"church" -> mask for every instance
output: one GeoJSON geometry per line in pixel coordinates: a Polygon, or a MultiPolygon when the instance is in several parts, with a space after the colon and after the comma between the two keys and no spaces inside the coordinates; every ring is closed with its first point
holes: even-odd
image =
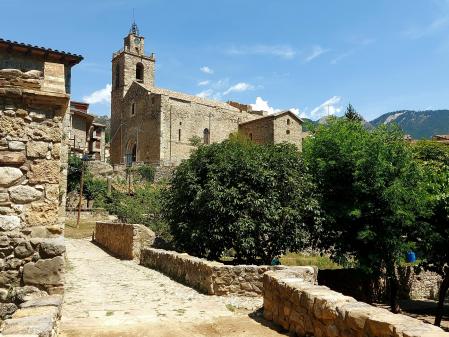
{"type": "Polygon", "coordinates": [[[156,59],[154,54],[146,55],[144,48],[144,37],[140,35],[138,26],[134,23],[124,41],[124,48],[113,54],[112,61],[111,124],[111,164],[122,164],[135,162],[152,164],[159,166],[175,166],[188,157],[193,149],[192,139],[200,140],[205,144],[222,141],[229,138],[230,134],[238,132],[257,143],[273,143],[290,142],[301,148],[302,142],[302,120],[289,110],[273,114],[262,111],[253,111],[250,105],[246,105],[235,102],[222,102],[155,87],[155,67],[156,59]]]}

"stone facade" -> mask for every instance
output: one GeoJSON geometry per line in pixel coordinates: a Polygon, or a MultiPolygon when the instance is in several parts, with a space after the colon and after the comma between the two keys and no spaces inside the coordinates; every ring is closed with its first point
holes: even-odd
{"type": "MultiPolygon", "coordinates": [[[[224,103],[155,87],[154,73],[155,55],[146,56],[144,52],[144,38],[132,30],[125,39],[124,48],[113,55],[112,66],[111,121],[111,164],[122,164],[128,162],[143,162],[163,166],[171,166],[179,164],[182,160],[188,158],[195,148],[191,143],[192,137],[197,137],[204,143],[220,142],[229,138],[230,134],[239,132],[239,124],[264,118],[267,112],[253,111],[250,106],[234,102],[224,103]]],[[[284,119],[285,114],[270,120],[273,124],[267,137],[260,135],[268,143],[288,141],[301,147],[301,120],[289,111],[289,116],[284,119]],[[291,125],[285,125],[287,119],[292,121],[291,125]]],[[[264,132],[265,128],[259,128],[259,132],[264,132]]]]}
{"type": "Polygon", "coordinates": [[[354,298],[342,295],[324,286],[312,285],[286,271],[271,271],[264,274],[263,286],[264,292],[264,316],[266,320],[272,321],[298,336],[347,337],[448,337],[449,334],[437,327],[407,316],[394,314],[385,309],[377,308],[361,302],[357,302],[354,298]]]}
{"type": "Polygon", "coordinates": [[[143,225],[135,224],[112,223],[104,222],[96,222],[94,237],[94,241],[117,257],[124,259],[134,260],[139,262],[141,257],[141,250],[152,245],[155,239],[155,233],[143,225]]]}
{"type": "MultiPolygon", "coordinates": [[[[59,52],[8,41],[0,40],[0,301],[2,307],[9,306],[16,309],[22,302],[14,294],[28,291],[55,294],[63,293],[64,243],[63,236],[64,208],[60,207],[65,199],[67,158],[62,129],[62,121],[68,109],[71,67],[81,61],[82,56],[59,52]]],[[[14,313],[13,309],[1,312],[1,319],[8,318],[14,313]]]]}
{"type": "Polygon", "coordinates": [[[289,111],[286,111],[274,114],[239,124],[239,132],[256,143],[261,144],[273,144],[285,142],[296,144],[301,150],[302,146],[302,122],[296,115],[289,111]]]}
{"type": "Polygon", "coordinates": [[[72,101],[70,104],[70,112],[64,120],[64,131],[68,139],[69,148],[71,153],[80,156],[87,153],[91,159],[104,162],[106,160],[105,153],[105,125],[94,122],[95,116],[89,113],[88,114],[89,105],[88,103],[76,102],[72,101]]]}
{"type": "Polygon", "coordinates": [[[305,282],[316,284],[317,270],[312,267],[261,266],[249,265],[240,265],[234,266],[206,260],[185,254],[153,248],[146,248],[142,251],[141,260],[141,264],[147,267],[158,270],[180,282],[209,295],[227,295],[231,294],[249,296],[261,296],[263,289],[263,277],[264,273],[270,270],[288,270],[289,272],[305,282]]]}

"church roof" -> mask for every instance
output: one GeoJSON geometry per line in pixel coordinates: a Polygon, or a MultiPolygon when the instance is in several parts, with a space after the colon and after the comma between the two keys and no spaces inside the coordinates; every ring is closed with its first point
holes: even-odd
{"type": "Polygon", "coordinates": [[[147,87],[142,84],[138,82],[134,82],[139,85],[149,92],[153,94],[157,94],[167,96],[178,100],[195,103],[207,106],[220,108],[235,112],[240,112],[240,110],[226,103],[214,100],[204,98],[192,95],[161,88],[155,87],[147,87]]]}
{"type": "Polygon", "coordinates": [[[298,121],[298,123],[302,124],[303,122],[304,121],[291,111],[289,110],[286,110],[282,111],[275,113],[253,120],[241,123],[239,124],[245,124],[254,122],[266,119],[275,119],[286,114],[288,114],[294,119],[298,121]]]}

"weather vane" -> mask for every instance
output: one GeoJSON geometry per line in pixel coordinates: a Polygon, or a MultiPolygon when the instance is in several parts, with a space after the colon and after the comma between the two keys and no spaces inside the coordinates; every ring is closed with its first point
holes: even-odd
{"type": "Polygon", "coordinates": [[[134,8],[133,9],[133,23],[130,30],[130,34],[135,34],[133,35],[139,36],[140,34],[139,35],[139,30],[137,25],[135,21],[135,17],[134,8]]]}

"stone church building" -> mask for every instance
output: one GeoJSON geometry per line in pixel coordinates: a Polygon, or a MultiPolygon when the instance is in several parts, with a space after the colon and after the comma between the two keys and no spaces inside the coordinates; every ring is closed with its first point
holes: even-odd
{"type": "Polygon", "coordinates": [[[112,63],[111,124],[111,164],[120,164],[131,162],[143,162],[163,166],[171,166],[179,164],[182,160],[188,158],[193,148],[191,141],[192,137],[199,137],[205,144],[224,141],[232,133],[240,132],[257,143],[266,143],[291,142],[301,148],[302,134],[302,121],[290,111],[270,115],[262,111],[252,111],[251,106],[232,102],[225,103],[156,87],[154,70],[156,60],[154,54],[146,55],[144,51],[144,37],[140,35],[137,26],[133,24],[129,33],[124,39],[124,48],[113,54],[112,63]]]}

